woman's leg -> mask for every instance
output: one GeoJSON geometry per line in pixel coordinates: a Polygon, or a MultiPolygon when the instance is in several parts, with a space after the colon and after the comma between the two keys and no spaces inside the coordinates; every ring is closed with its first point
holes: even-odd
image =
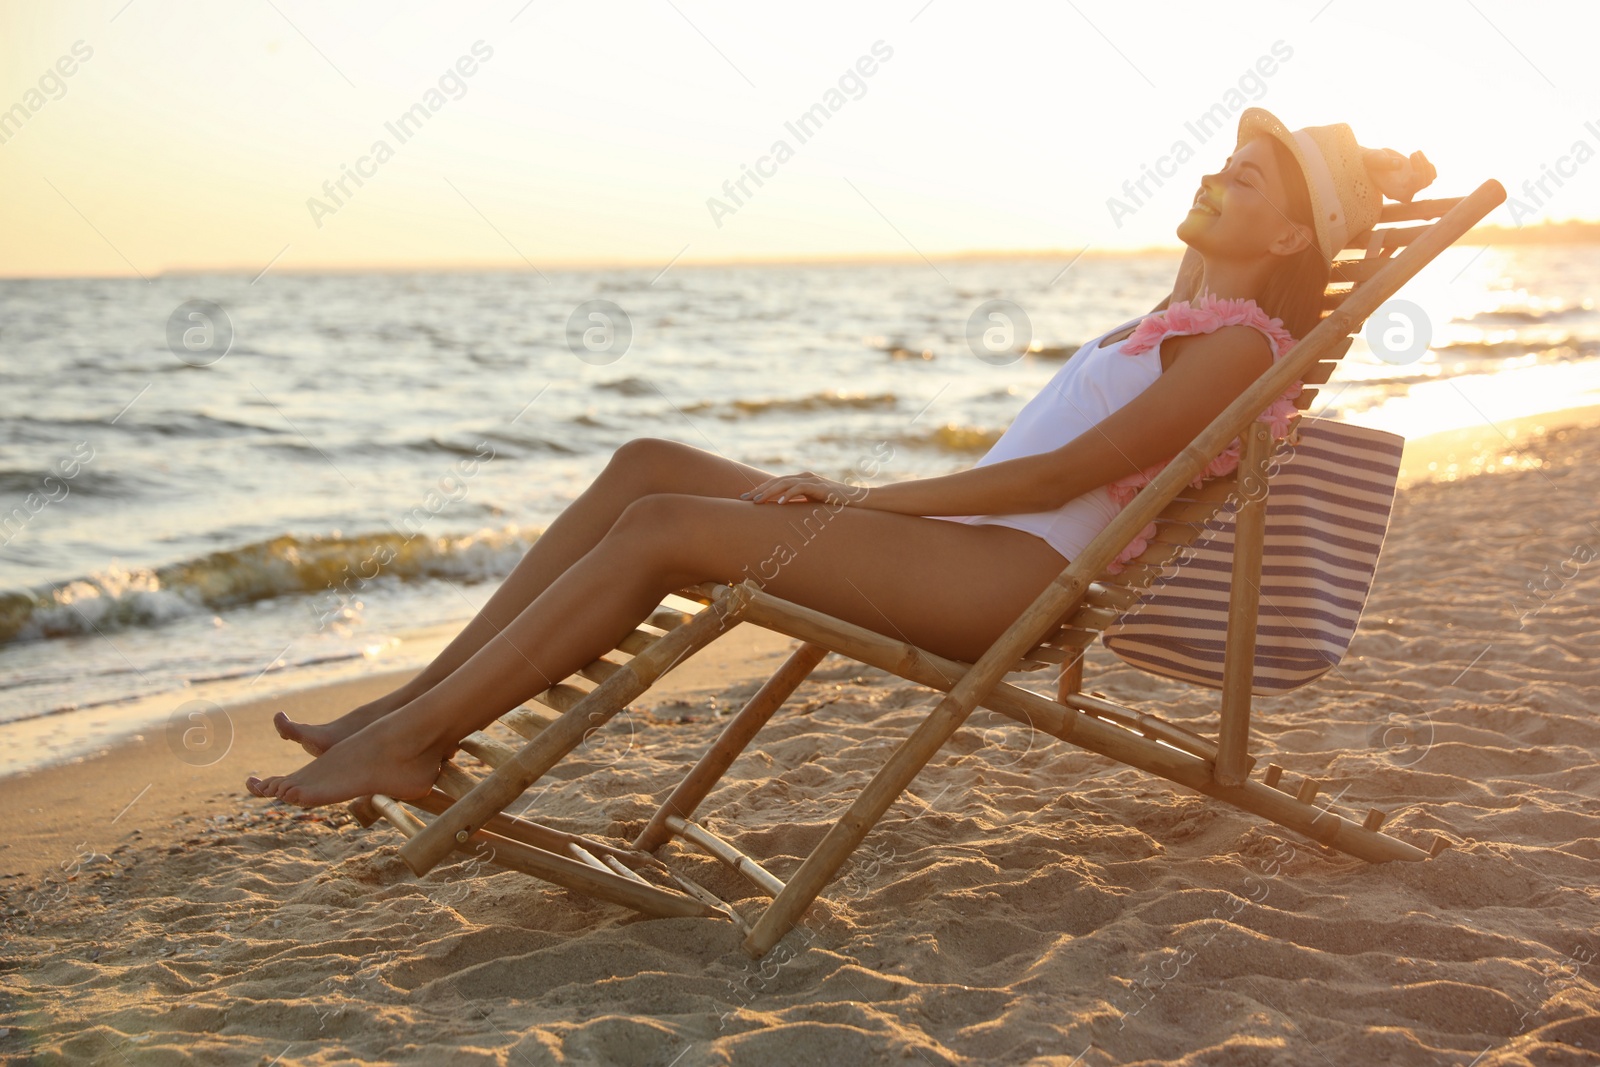
{"type": "Polygon", "coordinates": [[[808,503],[777,505],[681,494],[652,494],[629,504],[601,540],[544,589],[523,611],[449,676],[401,708],[357,732],[293,775],[248,781],[250,791],[309,807],[378,792],[402,798],[424,795],[437,776],[440,763],[464,735],[486,724],[609,649],[650,611],[665,593],[705,579],[731,582],[754,576],[773,594],[953,658],[974,662],[1066,565],[1061,556],[1034,535],[994,525],[969,525],[849,507],[836,511],[808,503]]]}
{"type": "Polygon", "coordinates": [[[316,755],[386,714],[417,698],[448,676],[516,618],[550,583],[597,543],[631,502],[652,493],[673,493],[732,498],[772,476],[768,472],[686,444],[655,438],[638,438],[621,445],[596,480],[543,533],[475,617],[426,668],[395,690],[325,725],[298,724],[280,712],[274,720],[278,733],[316,755]]]}

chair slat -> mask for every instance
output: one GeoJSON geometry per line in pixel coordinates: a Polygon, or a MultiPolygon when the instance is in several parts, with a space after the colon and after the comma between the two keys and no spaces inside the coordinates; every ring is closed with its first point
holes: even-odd
{"type": "Polygon", "coordinates": [[[1110,625],[1121,616],[1122,612],[1108,609],[1092,607],[1081,607],[1071,615],[1070,625],[1087,629],[1101,630],[1110,625]]]}
{"type": "Polygon", "coordinates": [[[1462,202],[1466,197],[1443,199],[1415,200],[1408,204],[1392,203],[1383,205],[1379,217],[1378,225],[1404,221],[1438,219],[1462,202]]]}
{"type": "MultiPolygon", "coordinates": [[[[575,858],[602,872],[611,873],[610,868],[595,856],[576,842],[569,842],[567,848],[570,854],[575,858]]],[[[644,884],[643,879],[634,878],[644,884]]]]}
{"type": "Polygon", "coordinates": [[[1335,310],[1347,300],[1357,287],[1336,289],[1331,286],[1324,295],[1322,304],[1325,318],[1327,313],[1335,310]]]}
{"type": "MultiPolygon", "coordinates": [[[[568,843],[576,843],[603,859],[620,861],[625,864],[658,870],[665,866],[660,861],[646,854],[589,837],[561,831],[527,819],[501,812],[492,817],[483,828],[494,835],[560,855],[565,854],[568,843]]],[[[405,802],[410,805],[431,814],[438,815],[446,811],[454,801],[441,790],[437,790],[424,797],[405,802]]]]}
{"type": "MultiPolygon", "coordinates": [[[[500,721],[524,737],[531,739],[587,695],[589,690],[563,681],[545,690],[534,698],[539,703],[552,710],[548,712],[535,707],[524,706],[502,715],[500,721]]],[[[640,654],[662,637],[663,632],[641,627],[635,629],[618,643],[617,649],[632,655],[640,654]]],[[[621,665],[602,656],[581,669],[576,674],[596,682],[602,682],[620,669],[621,665]]]]}
{"type": "Polygon", "coordinates": [[[1358,243],[1347,244],[1342,251],[1358,250],[1370,255],[1390,255],[1413,241],[1431,228],[1432,223],[1425,223],[1420,225],[1407,227],[1402,226],[1378,227],[1368,232],[1367,237],[1358,243]],[[1377,239],[1375,244],[1373,238],[1377,239]]]}
{"type": "Polygon", "coordinates": [[[569,683],[563,682],[550,687],[535,696],[535,700],[563,714],[589,693],[588,691],[569,683]]]}
{"type": "MultiPolygon", "coordinates": [[[[523,706],[515,709],[501,716],[500,721],[520,735],[530,739],[554,722],[559,716],[552,711],[523,706]]],[[[581,697],[582,691],[570,686],[564,687],[581,697]]]]}
{"type": "MultiPolygon", "coordinates": [[[[634,655],[641,653],[663,635],[665,632],[641,627],[635,629],[621,641],[616,646],[618,650],[634,655]]],[[[678,622],[682,621],[681,615],[678,622]]]]}
{"type": "Polygon", "coordinates": [[[784,883],[759,863],[730,843],[714,834],[702,826],[676,816],[668,816],[666,822],[669,829],[749,880],[768,896],[775,897],[784,890],[784,883]]]}
{"type": "MultiPolygon", "coordinates": [[[[1135,557],[1133,562],[1159,568],[1174,561],[1183,551],[1185,546],[1165,543],[1152,543],[1146,550],[1135,557]]],[[[1124,573],[1131,569],[1132,564],[1125,565],[1124,573]]]]}
{"type": "Polygon", "coordinates": [[[1127,589],[1095,581],[1090,586],[1085,598],[1085,602],[1097,607],[1120,609],[1130,606],[1140,599],[1139,594],[1127,589]]]}
{"type": "Polygon", "coordinates": [[[1337,360],[1323,360],[1316,363],[1300,380],[1307,385],[1312,385],[1326,383],[1338,365],[1337,360]]]}
{"type": "Polygon", "coordinates": [[[450,760],[445,760],[441,766],[441,772],[435,783],[436,787],[454,799],[464,796],[478,784],[478,778],[466,771],[450,760]]]}
{"type": "Polygon", "coordinates": [[[1099,637],[1100,629],[1086,630],[1074,627],[1070,627],[1063,630],[1060,634],[1052,643],[1062,649],[1082,649],[1094,643],[1099,637]]]}
{"type": "Polygon", "coordinates": [[[409,837],[423,830],[427,824],[392,798],[379,794],[375,794],[370,797],[370,804],[393,826],[409,837]]]}
{"type": "Polygon", "coordinates": [[[578,674],[597,683],[602,683],[622,668],[621,664],[602,656],[579,669],[578,674]]]}
{"type": "Polygon", "coordinates": [[[1204,759],[1215,759],[1218,750],[1216,743],[1189,730],[1153,714],[1130,708],[1091,694],[1078,693],[1069,696],[1066,702],[1080,711],[1129,728],[1153,739],[1158,739],[1204,759]]]}
{"type": "Polygon", "coordinates": [[[492,768],[497,768],[512,759],[516,753],[514,749],[480,732],[475,732],[462,739],[459,744],[460,748],[492,768]]]}
{"type": "Polygon", "coordinates": [[[1332,271],[1330,275],[1330,284],[1349,282],[1363,282],[1373,277],[1381,270],[1389,265],[1392,261],[1386,257],[1357,260],[1336,260],[1332,265],[1332,271]]]}
{"type": "Polygon", "coordinates": [[[1161,573],[1162,567],[1147,558],[1149,554],[1148,551],[1139,558],[1129,562],[1119,574],[1102,576],[1099,580],[1135,590],[1142,588],[1161,573]]]}

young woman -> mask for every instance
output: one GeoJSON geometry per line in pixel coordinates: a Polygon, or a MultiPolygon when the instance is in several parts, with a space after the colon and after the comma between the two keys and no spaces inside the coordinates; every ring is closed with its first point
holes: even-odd
{"type": "Polygon", "coordinates": [[[1343,124],[1290,132],[1266,111],[1251,108],[1242,115],[1236,149],[1219,171],[1203,176],[1192,207],[1175,231],[1189,248],[1175,290],[1150,315],[1082,346],[975,467],[954,474],[862,489],[809,473],[779,475],[680,443],[643,437],[621,445],[599,477],[542,535],[474,619],[425,670],[390,694],[321,726],[275,718],[279,733],[317,757],[292,775],[247,780],[249,791],[308,807],[379,793],[402,799],[424,796],[459,741],[611,649],[671,592],[700,581],[737,582],[775,558],[783,561],[762,588],[781,597],[962,661],[975,661],[1156,470],[1177,453],[1317,321],[1333,255],[1377,220],[1379,189],[1405,200],[1432,177],[1424,157],[1361,149],[1343,124]],[[846,505],[797,547],[795,523],[822,502],[846,505]]]}

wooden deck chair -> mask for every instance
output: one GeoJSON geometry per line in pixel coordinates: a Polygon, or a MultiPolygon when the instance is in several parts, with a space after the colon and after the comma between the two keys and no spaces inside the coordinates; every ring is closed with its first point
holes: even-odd
{"type": "Polygon", "coordinates": [[[1255,417],[1296,380],[1307,384],[1297,404],[1307,409],[1365,319],[1417,272],[1506,198],[1502,185],[1492,179],[1464,198],[1386,205],[1374,230],[1357,238],[1360,257],[1335,262],[1322,321],[1176,456],[974,664],[960,663],[767,594],[751,583],[698,585],[684,592],[704,607],[678,620],[655,615],[618,645],[626,659],[605,655],[538,697],[548,711],[519,708],[500,720],[529,739],[519,750],[477,733],[460,747],[491,770],[485,775],[448,762],[430,796],[403,804],[379,795],[349,805],[363,825],[384,818],[408,837],[399,854],[419,877],[457,851],[652,915],[722,917],[744,929],[744,950],[760,958],[790,930],[911,781],[979,704],[1078,746],[1149,771],[1370,862],[1427,859],[1445,844],[1439,837],[1426,850],[1382,832],[1379,811],[1352,819],[1314,801],[1318,784],[1309,778],[1289,793],[1274,766],[1257,779],[1247,750],[1251,697],[1307,682],[1337,662],[1366,592],[1359,570],[1351,584],[1306,582],[1262,568],[1268,545],[1285,543],[1340,580],[1350,578],[1346,557],[1318,558],[1316,536],[1294,530],[1304,494],[1295,465],[1318,450],[1346,456],[1348,479],[1318,521],[1340,523],[1380,543],[1395,440],[1312,419],[1301,420],[1296,456],[1273,473],[1268,427],[1255,417]],[[783,879],[691,819],[722,774],[830,650],[947,694],[890,756],[796,870],[783,879]],[[504,812],[531,785],[673,666],[741,622],[762,626],[803,642],[730,722],[630,845],[565,832],[504,812]],[[1219,723],[1215,739],[1082,691],[1082,650],[1104,632],[1114,653],[1144,667],[1221,689],[1219,723]],[[655,854],[675,837],[727,864],[773,900],[752,921],[655,854]],[[1004,681],[1009,672],[1052,663],[1063,665],[1056,700],[1004,681]],[[1244,445],[1238,473],[1192,488],[1189,483],[1237,436],[1244,445]],[[1135,561],[1113,576],[1106,565],[1153,520],[1160,533],[1135,561]],[[1284,508],[1267,508],[1282,486],[1284,508]]]}

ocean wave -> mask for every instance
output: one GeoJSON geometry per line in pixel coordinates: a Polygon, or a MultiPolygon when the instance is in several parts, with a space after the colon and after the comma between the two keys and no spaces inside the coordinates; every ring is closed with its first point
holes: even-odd
{"type": "Polygon", "coordinates": [[[78,468],[78,472],[70,478],[63,477],[56,468],[23,469],[0,468],[0,518],[4,518],[10,508],[21,505],[28,495],[37,494],[54,502],[66,498],[62,494],[114,499],[135,499],[160,482],[137,471],[114,472],[85,465],[78,468]]]}
{"type": "Polygon", "coordinates": [[[597,384],[594,388],[617,393],[624,396],[633,397],[658,395],[657,389],[647,379],[630,376],[597,384]]]}
{"type": "Polygon", "coordinates": [[[703,401],[684,406],[682,410],[687,414],[709,412],[727,420],[746,416],[841,410],[894,410],[900,400],[894,393],[862,394],[825,390],[824,392],[800,397],[786,397],[749,400],[703,401]]]}
{"type": "Polygon", "coordinates": [[[1514,326],[1573,321],[1595,315],[1595,309],[1580,305],[1559,308],[1538,309],[1507,308],[1477,313],[1465,319],[1454,320],[1474,325],[1499,325],[1514,326]]]}
{"type": "Polygon", "coordinates": [[[374,582],[404,583],[446,578],[470,583],[501,578],[522,558],[538,532],[510,527],[464,535],[434,537],[380,532],[353,537],[287,535],[151,569],[113,566],[73,580],[37,589],[0,593],[0,644],[158,626],[175,619],[229,609],[280,596],[311,596],[310,611],[328,618],[341,614],[374,582]]]}
{"type": "Polygon", "coordinates": [[[1003,434],[1003,430],[953,424],[944,424],[922,433],[901,435],[896,441],[912,447],[934,448],[943,451],[963,453],[983,453],[993,446],[1003,434]]]}
{"type": "Polygon", "coordinates": [[[917,360],[930,361],[936,358],[935,352],[929,347],[918,347],[904,343],[890,342],[877,347],[894,360],[917,360]]]}
{"type": "MultiPolygon", "coordinates": [[[[500,430],[487,430],[472,440],[451,440],[435,436],[408,442],[405,447],[411,451],[455,456],[480,457],[503,454],[500,446],[508,446],[523,453],[543,453],[563,455],[577,455],[585,450],[567,444],[529,433],[519,433],[500,430]],[[485,441],[494,443],[486,448],[485,441]]],[[[380,454],[388,450],[388,445],[382,445],[369,450],[380,454]]]]}
{"type": "Polygon", "coordinates": [[[33,416],[9,413],[0,424],[0,439],[9,444],[46,443],[59,447],[65,442],[93,439],[97,440],[107,431],[108,424],[105,418],[56,418],[45,416],[33,416]]]}
{"type": "Polygon", "coordinates": [[[1555,360],[1579,359],[1600,356],[1600,340],[1587,340],[1569,336],[1557,341],[1511,340],[1492,342],[1463,342],[1434,346],[1433,351],[1440,358],[1499,360],[1518,358],[1529,355],[1546,355],[1555,360]]]}
{"type": "MultiPolygon", "coordinates": [[[[964,454],[985,452],[999,440],[1004,430],[952,424],[943,425],[921,432],[899,434],[890,438],[891,444],[964,454]]],[[[830,434],[818,438],[819,442],[833,444],[856,444],[864,439],[861,435],[830,434]]]]}
{"type": "Polygon", "coordinates": [[[119,425],[132,430],[152,433],[164,437],[189,437],[210,439],[251,434],[279,435],[291,432],[285,429],[210,415],[200,412],[165,412],[149,417],[149,421],[137,419],[120,422],[119,425]]]}
{"type": "MultiPolygon", "coordinates": [[[[561,455],[578,455],[588,450],[576,447],[570,444],[534,434],[502,430],[488,430],[482,437],[495,443],[522,449],[526,452],[547,453],[561,455]]],[[[474,445],[472,450],[464,454],[482,454],[478,450],[478,446],[474,445]]]]}

